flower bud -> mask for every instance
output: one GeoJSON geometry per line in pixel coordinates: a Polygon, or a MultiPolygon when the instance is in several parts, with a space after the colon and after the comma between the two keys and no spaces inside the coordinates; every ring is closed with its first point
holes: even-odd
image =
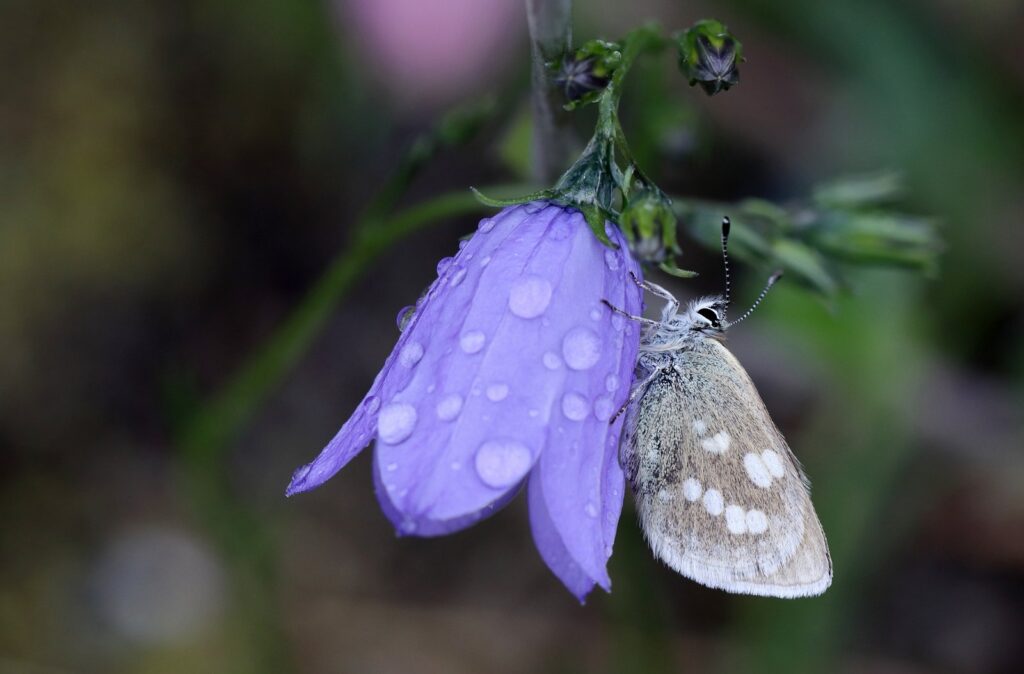
{"type": "Polygon", "coordinates": [[[732,36],[721,22],[714,20],[701,20],[677,38],[679,53],[679,66],[691,86],[699,83],[708,95],[713,95],[728,89],[739,82],[739,73],[737,64],[743,60],[741,43],[732,36]]]}
{"type": "Polygon", "coordinates": [[[618,44],[599,40],[590,40],[573,53],[566,55],[558,65],[558,72],[555,78],[555,85],[562,90],[565,97],[570,103],[581,104],[593,101],[607,85],[614,71],[622,60],[622,55],[618,44]]]}
{"type": "Polygon", "coordinates": [[[623,230],[630,239],[631,249],[636,257],[643,262],[663,262],[667,257],[666,241],[674,241],[676,219],[670,205],[664,197],[654,192],[646,191],[630,200],[621,215],[621,225],[623,230]]]}

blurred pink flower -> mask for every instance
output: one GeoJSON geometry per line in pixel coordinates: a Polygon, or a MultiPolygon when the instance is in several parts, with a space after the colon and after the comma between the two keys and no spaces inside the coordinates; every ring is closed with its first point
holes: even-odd
{"type": "Polygon", "coordinates": [[[526,23],[524,4],[519,0],[338,0],[343,28],[363,52],[361,61],[377,76],[379,85],[404,104],[437,105],[449,102],[480,86],[482,80],[493,78],[495,70],[502,70],[510,61],[509,52],[521,44],[525,55],[526,42],[522,37],[526,23]]]}

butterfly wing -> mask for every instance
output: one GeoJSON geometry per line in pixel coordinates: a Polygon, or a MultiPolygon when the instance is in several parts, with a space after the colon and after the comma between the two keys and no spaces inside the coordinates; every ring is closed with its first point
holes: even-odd
{"type": "Polygon", "coordinates": [[[808,482],[785,440],[772,421],[750,378],[732,354],[719,342],[708,338],[689,349],[663,354],[667,365],[630,407],[621,463],[634,488],[642,527],[655,554],[675,571],[704,585],[733,592],[778,597],[810,596],[822,593],[831,584],[832,566],[824,534],[811,502],[808,482]]]}

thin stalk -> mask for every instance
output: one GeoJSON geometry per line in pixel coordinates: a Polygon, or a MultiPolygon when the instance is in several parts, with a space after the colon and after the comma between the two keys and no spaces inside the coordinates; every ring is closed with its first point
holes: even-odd
{"type": "Polygon", "coordinates": [[[525,0],[531,43],[532,65],[531,78],[532,88],[533,124],[532,156],[534,177],[539,184],[550,185],[559,177],[565,168],[575,143],[571,130],[569,114],[563,109],[559,94],[552,85],[546,64],[559,58],[570,50],[572,38],[571,12],[572,0],[525,0]]]}

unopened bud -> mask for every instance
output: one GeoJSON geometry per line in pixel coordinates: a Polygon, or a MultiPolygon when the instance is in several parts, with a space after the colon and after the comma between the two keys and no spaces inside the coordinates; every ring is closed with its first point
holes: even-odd
{"type": "Polygon", "coordinates": [[[691,85],[700,84],[708,95],[713,95],[728,89],[739,82],[738,64],[743,60],[741,43],[733,37],[721,22],[714,20],[701,20],[678,37],[679,66],[691,85]]]}

